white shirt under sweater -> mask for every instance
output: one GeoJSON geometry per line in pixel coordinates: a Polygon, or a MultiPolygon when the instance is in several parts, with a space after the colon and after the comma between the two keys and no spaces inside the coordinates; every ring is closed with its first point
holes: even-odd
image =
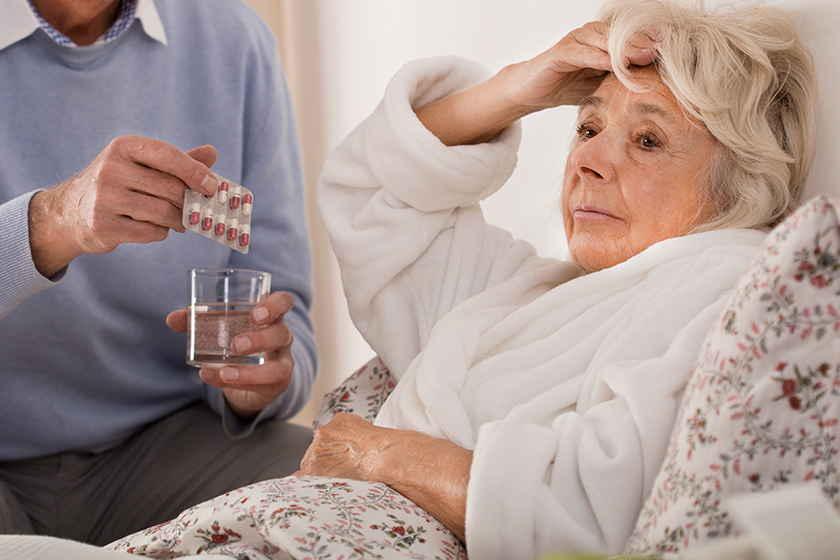
{"type": "Polygon", "coordinates": [[[487,79],[487,71],[479,65],[448,56],[409,63],[393,78],[380,105],[330,156],[319,179],[319,209],[338,258],[352,318],[360,332],[400,381],[376,420],[379,425],[416,430],[449,440],[474,451],[467,497],[466,542],[470,559],[530,559],[555,550],[621,552],[662,460],[682,393],[704,338],[765,235],[754,230],[725,230],[666,240],[617,266],[585,276],[571,263],[537,257],[532,246],[485,222],[477,202],[502,187],[515,167],[521,128],[514,124],[488,144],[445,147],[416,118],[412,109],[487,79]]]}

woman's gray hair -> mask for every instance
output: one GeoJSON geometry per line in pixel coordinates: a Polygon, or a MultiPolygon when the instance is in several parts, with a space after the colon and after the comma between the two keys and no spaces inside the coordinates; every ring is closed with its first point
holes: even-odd
{"type": "Polygon", "coordinates": [[[620,63],[623,50],[638,32],[654,39],[657,49],[656,66],[664,82],[688,116],[702,123],[719,143],[708,176],[710,201],[718,211],[714,217],[694,230],[699,231],[732,227],[771,227],[790,214],[799,204],[814,151],[816,72],[812,56],[801,40],[791,18],[779,10],[757,4],[729,4],[707,9],[701,0],[612,0],[602,7],[599,19],[610,25],[609,50],[617,78],[631,90],[640,91],[640,86],[634,85],[633,72],[620,63]]]}

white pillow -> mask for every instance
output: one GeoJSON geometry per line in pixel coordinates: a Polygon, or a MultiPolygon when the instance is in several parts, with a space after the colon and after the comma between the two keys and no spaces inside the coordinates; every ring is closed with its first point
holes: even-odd
{"type": "Polygon", "coordinates": [[[840,66],[837,61],[840,56],[840,0],[771,0],[768,5],[778,8],[791,15],[796,22],[805,43],[814,52],[818,73],[817,144],[816,157],[808,178],[803,199],[803,203],[820,194],[827,194],[840,198],[840,110],[835,92],[840,91],[840,66]]]}

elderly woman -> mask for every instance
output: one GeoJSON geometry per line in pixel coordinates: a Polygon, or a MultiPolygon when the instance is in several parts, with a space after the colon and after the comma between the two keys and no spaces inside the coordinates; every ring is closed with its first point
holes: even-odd
{"type": "Polygon", "coordinates": [[[812,153],[814,70],[790,20],[773,10],[759,6],[706,12],[696,5],[662,0],[622,0],[606,5],[599,20],[574,31],[545,53],[481,81],[482,69],[457,59],[432,59],[409,65],[393,79],[379,108],[330,156],[320,180],[319,207],[339,261],[352,316],[359,330],[400,381],[373,425],[347,414],[320,428],[302,464],[303,474],[383,481],[433,514],[464,541],[472,558],[530,558],[552,548],[621,551],[661,462],[682,392],[706,333],[767,230],[797,207],[812,153]],[[568,103],[579,105],[578,128],[566,164],[560,205],[572,263],[538,258],[530,246],[485,223],[478,202],[502,186],[515,166],[521,116],[568,103]]]}
{"type": "MultiPolygon", "coordinates": [[[[552,550],[622,551],[663,458],[679,402],[704,338],[768,230],[797,206],[812,154],[814,66],[788,17],[760,5],[707,11],[698,4],[666,0],[620,0],[605,5],[599,20],[572,32],[548,51],[488,78],[481,67],[456,58],[439,58],[408,64],[392,81],[381,104],[328,159],[320,180],[319,206],[339,261],[354,323],[399,381],[373,424],[351,414],[339,415],[319,430],[301,465],[301,475],[383,482],[435,517],[464,542],[472,560],[533,558],[552,550]],[[515,166],[522,116],[559,105],[578,105],[578,124],[566,165],[561,204],[571,262],[538,257],[531,246],[484,222],[479,202],[503,185],[515,166]]],[[[220,524],[218,513],[242,498],[220,497],[204,517],[221,541],[241,534],[220,524]]],[[[291,515],[282,502],[292,498],[288,484],[267,499],[273,515],[291,515]]],[[[121,542],[118,548],[136,550],[143,538],[121,542]]],[[[142,545],[184,542],[172,535],[142,545]]],[[[258,519],[251,509],[237,519],[258,519]]]]}

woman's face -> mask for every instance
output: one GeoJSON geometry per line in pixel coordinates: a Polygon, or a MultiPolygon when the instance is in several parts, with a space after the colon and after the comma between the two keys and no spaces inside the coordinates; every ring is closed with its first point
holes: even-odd
{"type": "Polygon", "coordinates": [[[693,124],[683,115],[675,99],[651,66],[638,71],[638,79],[647,91],[636,93],[629,91],[610,73],[594,93],[582,103],[579,111],[577,136],[567,161],[562,198],[562,213],[571,256],[574,262],[588,273],[621,263],[659,241],[683,235],[710,217],[713,210],[706,201],[707,177],[716,141],[704,127],[693,124]]]}

